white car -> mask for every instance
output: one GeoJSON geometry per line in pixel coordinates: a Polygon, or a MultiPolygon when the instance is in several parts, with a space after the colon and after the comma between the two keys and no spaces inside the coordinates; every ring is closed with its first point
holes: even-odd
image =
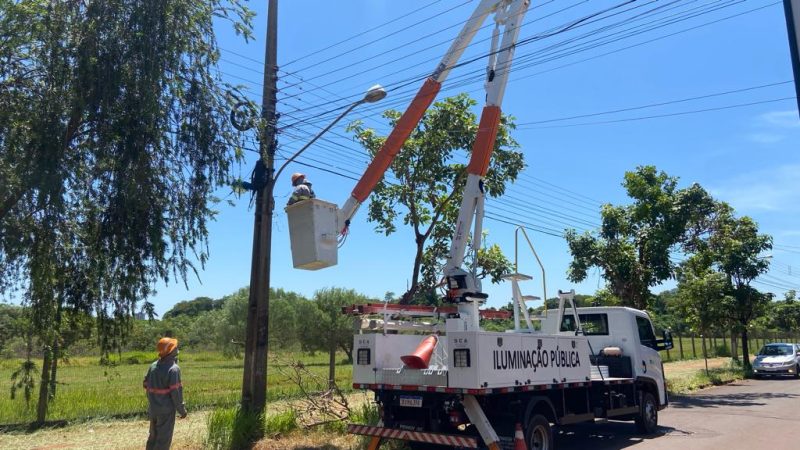
{"type": "Polygon", "coordinates": [[[800,346],[789,343],[771,343],[764,346],[758,353],[753,363],[753,371],[756,377],[769,376],[789,375],[800,379],[800,346]]]}

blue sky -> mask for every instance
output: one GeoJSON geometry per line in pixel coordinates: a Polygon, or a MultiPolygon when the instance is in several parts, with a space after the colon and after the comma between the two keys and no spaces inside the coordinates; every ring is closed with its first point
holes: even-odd
{"type": "MultiPolygon", "coordinates": [[[[800,127],[795,100],[779,100],[795,96],[782,6],[776,1],[658,0],[635,2],[595,18],[569,31],[519,46],[503,106],[504,112],[515,116],[520,128],[513,133],[525,154],[527,169],[504,199],[487,203],[488,216],[560,233],[564,228],[591,229],[599,222],[599,204],[627,201],[620,184],[624,171],[650,163],[687,183],[697,182],[759,223],[763,231],[774,235],[773,268],[757,287],[777,294],[800,284],[800,188],[798,184],[800,127]]],[[[386,108],[404,109],[421,82],[406,83],[431,72],[478,0],[403,1],[281,1],[279,8],[280,119],[279,158],[289,156],[332,119],[330,110],[352,102],[369,87],[380,82],[391,91],[381,104],[361,106],[298,160],[345,175],[338,176],[316,168],[292,164],[286,172],[304,171],[312,181],[319,198],[342,205],[356,182],[367,163],[363,150],[348,137],[344,124],[358,117],[384,134],[388,130],[379,113],[386,108]]],[[[402,293],[406,288],[413,264],[413,236],[404,227],[390,237],[375,233],[362,208],[340,253],[338,266],[314,272],[292,269],[286,216],[282,208],[292,189],[286,175],[277,182],[272,261],[272,285],[311,296],[316,289],[332,286],[349,287],[379,299],[388,291],[402,293]]],[[[218,195],[235,201],[235,207],[220,203],[218,219],[210,227],[210,258],[198,281],[157,286],[158,293],[150,299],[161,314],[177,302],[203,295],[221,297],[249,283],[253,219],[247,196],[237,200],[222,188],[218,195]]],[[[221,70],[226,81],[243,85],[255,101],[260,102],[266,2],[252,2],[256,17],[255,41],[245,45],[223,22],[217,26],[222,54],[221,70]]],[[[621,3],[619,1],[533,1],[519,38],[526,39],[621,3]]],[[[565,279],[570,257],[564,239],[535,232],[530,234],[545,265],[550,297],[560,288],[591,294],[602,284],[595,270],[585,282],[575,285],[565,279]]],[[[467,91],[481,103],[483,59],[453,70],[439,98],[467,91]]],[[[511,258],[514,253],[513,226],[487,218],[490,242],[499,244],[511,258]]],[[[529,252],[521,248],[521,271],[537,276],[522,291],[541,296],[539,270],[529,252]]],[[[487,52],[490,27],[481,30],[461,60],[468,60],[487,52]]],[[[489,306],[508,303],[511,286],[487,284],[483,287],[490,295],[489,306]]],[[[237,172],[247,177],[257,156],[249,151],[237,172]]]]}

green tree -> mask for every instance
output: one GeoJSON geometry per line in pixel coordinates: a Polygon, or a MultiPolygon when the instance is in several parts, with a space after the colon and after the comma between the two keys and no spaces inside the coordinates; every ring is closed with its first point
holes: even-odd
{"type": "Polygon", "coordinates": [[[770,316],[770,322],[772,326],[784,332],[795,333],[800,327],[800,302],[797,301],[796,295],[796,291],[790,290],[785,295],[784,300],[774,302],[770,316]]]}
{"type": "Polygon", "coordinates": [[[163,318],[167,319],[183,315],[194,317],[204,312],[220,309],[223,304],[221,301],[216,301],[208,297],[201,296],[191,300],[178,302],[168,311],[164,314],[163,318]]]}
{"type": "Polygon", "coordinates": [[[335,378],[335,356],[337,349],[342,350],[347,356],[347,360],[351,362],[353,357],[353,337],[354,333],[353,318],[342,313],[342,307],[356,304],[367,303],[369,299],[353,290],[340,288],[327,288],[316,291],[312,303],[314,307],[307,315],[308,325],[300,335],[304,349],[314,351],[326,351],[329,355],[329,380],[331,384],[335,378]]]}
{"type": "Polygon", "coordinates": [[[741,334],[744,366],[748,371],[751,367],[748,344],[748,328],[753,320],[763,315],[770,301],[769,296],[762,293],[751,286],[752,281],[769,269],[769,259],[760,255],[772,249],[772,236],[759,233],[757,224],[749,217],[735,218],[729,207],[726,212],[719,215],[715,222],[715,226],[703,251],[707,251],[718,271],[724,274],[727,279],[730,302],[723,309],[727,318],[736,324],[741,334]]]}
{"type": "Polygon", "coordinates": [[[680,310],[679,306],[680,300],[680,291],[677,289],[669,289],[653,296],[651,304],[648,310],[656,330],[669,330],[680,333],[687,331],[690,327],[685,316],[680,310]]]}
{"type": "Polygon", "coordinates": [[[708,336],[710,331],[724,327],[725,308],[730,304],[728,279],[724,274],[712,269],[710,261],[703,255],[698,255],[690,258],[682,264],[678,278],[678,309],[687,323],[695,330],[701,334],[708,336]]]}
{"type": "MultiPolygon", "coordinates": [[[[464,93],[437,102],[428,110],[391,165],[389,172],[396,181],[391,181],[385,177],[375,186],[369,205],[368,220],[376,224],[376,231],[389,235],[397,230],[398,223],[412,228],[414,235],[415,253],[409,289],[401,298],[401,303],[411,303],[419,291],[427,298],[439,281],[443,261],[447,258],[450,240],[453,234],[466,177],[466,166],[458,161],[460,151],[471,151],[478,127],[477,117],[470,109],[477,104],[464,93]]],[[[495,143],[490,167],[485,179],[486,194],[493,199],[502,196],[508,183],[513,182],[524,167],[523,154],[516,150],[519,146],[509,133],[514,127],[513,118],[503,115],[495,143]]],[[[476,262],[484,273],[494,277],[498,272],[506,270],[510,265],[498,248],[492,247],[479,254],[476,262]]],[[[378,152],[386,139],[357,121],[350,125],[348,130],[353,132],[358,142],[373,156],[378,152]]],[[[394,127],[401,115],[400,111],[388,110],[383,115],[394,127]]]]}
{"type": "Polygon", "coordinates": [[[626,172],[623,184],[628,196],[633,200],[632,204],[624,206],[604,205],[601,210],[601,227],[597,232],[580,234],[573,230],[567,230],[566,237],[573,258],[568,271],[568,278],[574,282],[584,281],[593,266],[601,269],[609,290],[626,305],[645,310],[651,297],[650,288],[674,276],[675,264],[670,257],[670,253],[681,245],[688,245],[694,241],[695,236],[705,231],[707,219],[714,210],[716,202],[700,185],[694,184],[686,188],[678,189],[678,179],[658,170],[652,166],[641,166],[632,172],[626,172]]]}
{"type": "Polygon", "coordinates": [[[25,327],[24,316],[24,312],[23,308],[18,306],[5,304],[0,304],[0,358],[2,358],[7,345],[13,338],[24,335],[25,327]]]}
{"type": "Polygon", "coordinates": [[[102,353],[121,345],[139,300],[147,298],[157,280],[183,279],[206,261],[207,221],[215,215],[211,207],[214,189],[228,183],[229,169],[239,151],[236,133],[226,118],[234,101],[217,68],[219,54],[213,25],[217,18],[227,18],[238,32],[249,36],[252,13],[237,0],[168,0],[156,2],[125,0],[66,2],[0,0],[0,191],[0,290],[20,288],[32,313],[31,320],[44,354],[37,421],[45,421],[51,373],[55,373],[65,320],[68,314],[93,314],[102,353]]]}

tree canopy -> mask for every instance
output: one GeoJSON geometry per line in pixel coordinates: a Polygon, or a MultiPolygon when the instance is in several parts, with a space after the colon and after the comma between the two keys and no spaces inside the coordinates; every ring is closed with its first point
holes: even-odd
{"type": "Polygon", "coordinates": [[[651,294],[649,289],[674,276],[676,265],[670,254],[682,245],[688,245],[694,237],[703,233],[706,219],[713,212],[716,202],[700,185],[694,184],[686,188],[678,188],[678,179],[658,170],[653,166],[640,166],[634,171],[625,173],[623,186],[633,202],[628,205],[617,206],[609,204],[603,205],[601,212],[602,223],[598,231],[579,234],[573,230],[567,230],[566,238],[573,257],[568,273],[569,280],[576,282],[584,281],[591,267],[599,267],[611,293],[622,301],[624,305],[645,309],[651,294]]]}
{"type": "Polygon", "coordinates": [[[156,280],[181,281],[206,261],[207,222],[213,217],[213,190],[227,182],[231,165],[239,153],[237,135],[226,118],[235,88],[224,84],[216,67],[220,57],[214,30],[215,18],[229,19],[236,31],[249,38],[252,13],[237,0],[169,0],[154,2],[127,0],[65,2],[0,0],[0,137],[0,290],[18,290],[32,312],[31,320],[46,351],[41,386],[47,385],[48,366],[58,364],[56,350],[65,317],[73,310],[96,317],[102,351],[118,346],[138,303],[148,297],[156,280]]]}
{"type": "MultiPolygon", "coordinates": [[[[471,110],[477,103],[464,93],[435,102],[425,114],[393,162],[388,173],[392,177],[384,177],[376,186],[370,198],[368,220],[376,224],[376,231],[389,235],[396,231],[398,224],[412,227],[416,249],[409,289],[403,296],[401,302],[411,302],[419,291],[422,298],[430,297],[441,276],[441,269],[448,253],[466,178],[466,166],[462,161],[461,152],[471,152],[478,128],[477,116],[471,110]]],[[[486,195],[496,198],[503,195],[507,183],[513,182],[524,167],[523,155],[518,149],[519,145],[510,134],[514,127],[513,118],[503,115],[496,139],[489,170],[485,178],[486,195]]],[[[489,275],[495,283],[510,265],[498,247],[490,247],[478,254],[477,262],[484,276],[489,275]]],[[[349,126],[357,141],[373,156],[379,151],[386,138],[357,120],[349,126]]],[[[400,111],[387,110],[383,115],[393,127],[401,115],[400,111]]],[[[473,239],[484,239],[482,235],[473,239]]]]}
{"type": "Polygon", "coordinates": [[[165,319],[184,315],[194,317],[204,312],[222,308],[224,301],[216,301],[208,297],[201,296],[191,300],[178,302],[168,311],[164,315],[165,319]]]}

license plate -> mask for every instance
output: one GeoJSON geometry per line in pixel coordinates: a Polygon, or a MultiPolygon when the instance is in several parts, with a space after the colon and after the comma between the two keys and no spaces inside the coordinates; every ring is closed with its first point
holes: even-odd
{"type": "Polygon", "coordinates": [[[422,396],[400,396],[399,403],[401,407],[414,407],[418,408],[422,407],[422,396]]]}

